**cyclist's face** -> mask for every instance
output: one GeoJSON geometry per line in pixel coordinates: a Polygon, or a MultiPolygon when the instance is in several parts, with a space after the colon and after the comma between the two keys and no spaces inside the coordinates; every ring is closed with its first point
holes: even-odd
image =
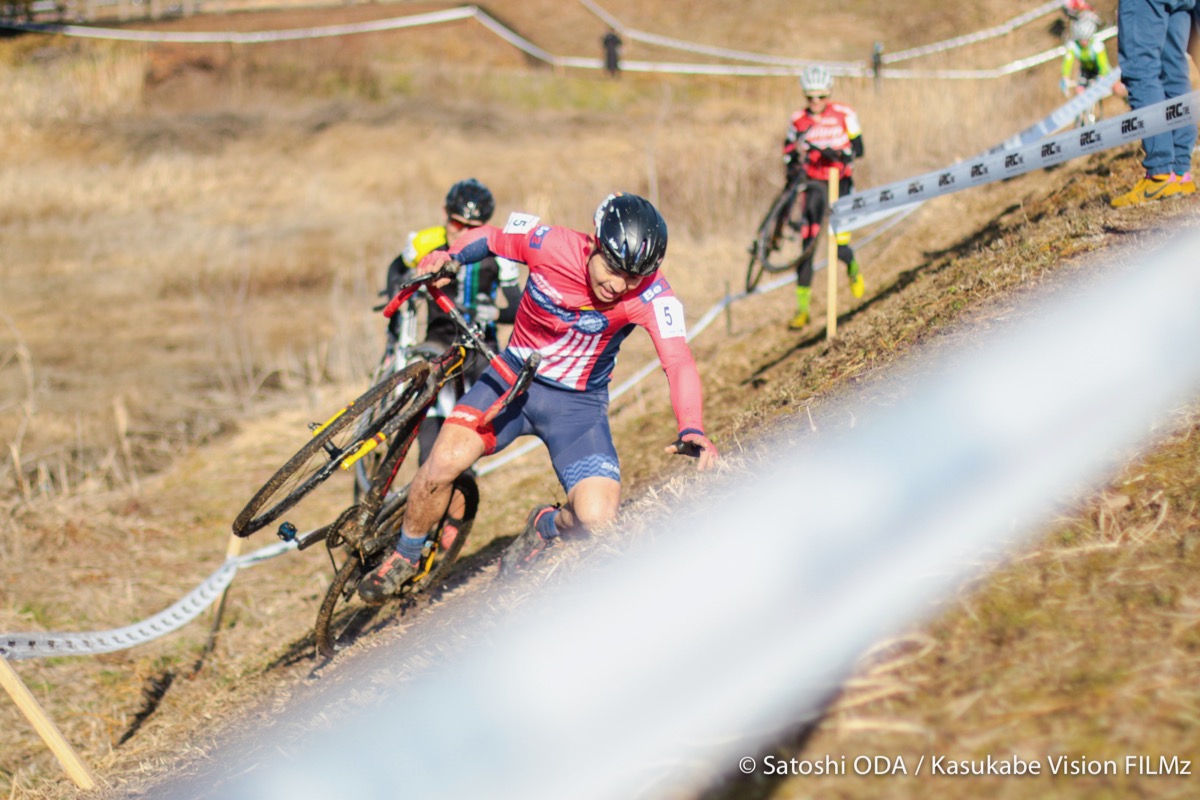
{"type": "Polygon", "coordinates": [[[445,226],[447,243],[451,245],[464,233],[477,226],[469,225],[457,219],[452,217],[448,218],[445,226]]]}
{"type": "Polygon", "coordinates": [[[597,250],[589,258],[587,266],[590,287],[593,294],[603,303],[613,303],[638,286],[642,278],[614,270],[609,265],[601,253],[597,250]]]}
{"type": "Polygon", "coordinates": [[[815,93],[806,95],[807,108],[814,113],[821,113],[825,108],[828,101],[828,94],[815,93]]]}

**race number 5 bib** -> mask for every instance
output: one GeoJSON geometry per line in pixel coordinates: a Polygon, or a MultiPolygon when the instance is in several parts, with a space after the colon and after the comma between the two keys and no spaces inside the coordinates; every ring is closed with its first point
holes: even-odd
{"type": "Polygon", "coordinates": [[[535,229],[540,218],[534,215],[514,212],[510,216],[503,230],[507,234],[527,234],[535,229]]]}
{"type": "Polygon", "coordinates": [[[686,337],[686,332],[682,304],[676,297],[669,297],[655,298],[652,303],[660,336],[664,338],[686,337]]]}

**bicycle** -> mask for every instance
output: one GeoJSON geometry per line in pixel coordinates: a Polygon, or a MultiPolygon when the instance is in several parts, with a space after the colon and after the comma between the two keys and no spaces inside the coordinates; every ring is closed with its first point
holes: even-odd
{"type": "MultiPolygon", "coordinates": [[[[368,462],[369,486],[351,506],[343,510],[333,522],[301,534],[291,521],[283,521],[276,533],[302,550],[324,541],[335,575],[319,608],[314,633],[318,653],[329,658],[361,628],[360,612],[376,613],[371,607],[341,610],[353,600],[359,580],[375,568],[395,546],[409,487],[392,491],[394,480],[416,437],[417,430],[442,388],[461,374],[472,351],[484,356],[510,386],[482,418],[486,424],[528,389],[542,357],[535,351],[516,372],[488,346],[479,328],[465,319],[453,301],[433,283],[454,273],[445,270],[417,276],[402,284],[388,307],[399,310],[418,290],[423,290],[450,316],[459,332],[456,342],[431,360],[418,359],[383,379],[324,423],[313,426],[313,437],[263,485],[233,522],[233,532],[243,538],[275,521],[335,473],[352,469],[373,453],[379,456],[368,462]],[[345,553],[340,565],[334,552],[340,548],[345,553]]],[[[458,556],[470,532],[478,508],[479,494],[473,478],[465,475],[455,482],[455,489],[464,495],[466,509],[461,519],[444,516],[426,542],[419,573],[401,589],[400,596],[410,596],[438,583],[458,556]]]]}
{"type": "MultiPolygon", "coordinates": [[[[1094,125],[1103,118],[1101,103],[1097,101],[1080,112],[1076,117],[1074,123],[1074,128],[1082,128],[1094,125]]],[[[1088,89],[1093,81],[1089,80],[1080,80],[1073,83],[1065,94],[1069,98],[1079,95],[1088,89]]]]}
{"type": "MultiPolygon", "coordinates": [[[[371,385],[375,385],[402,370],[416,358],[434,358],[439,354],[440,346],[431,344],[421,345],[418,336],[418,309],[414,298],[410,298],[395,312],[395,336],[391,336],[372,375],[371,385]]],[[[370,474],[381,456],[375,449],[365,457],[357,461],[354,466],[355,478],[353,492],[353,498],[356,503],[370,487],[370,474]]],[[[439,393],[435,403],[443,419],[447,417],[459,397],[465,393],[466,386],[461,373],[439,393]]],[[[383,397],[364,417],[360,424],[367,425],[377,415],[383,413],[389,404],[388,399],[383,397]]],[[[382,312],[386,306],[386,302],[372,308],[376,312],[382,312]]],[[[385,297],[389,297],[385,288],[380,294],[385,297]]]]}
{"type": "Polygon", "coordinates": [[[804,260],[811,257],[817,245],[818,235],[809,235],[813,228],[807,217],[807,193],[809,189],[809,180],[801,169],[787,184],[774,200],[768,212],[758,227],[756,237],[750,247],[750,255],[745,284],[747,293],[753,292],[764,272],[778,273],[794,269],[804,260]]]}

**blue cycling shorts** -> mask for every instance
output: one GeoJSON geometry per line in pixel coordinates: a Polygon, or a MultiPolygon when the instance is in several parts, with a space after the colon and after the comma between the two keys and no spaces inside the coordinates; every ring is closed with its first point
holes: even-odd
{"type": "Polygon", "coordinates": [[[447,424],[456,424],[473,430],[483,438],[488,455],[500,452],[518,437],[524,435],[535,435],[547,446],[555,471],[564,489],[569,492],[581,480],[591,477],[604,477],[620,481],[619,461],[609,428],[607,390],[575,392],[533,382],[525,393],[497,415],[489,424],[483,424],[482,418],[509,386],[490,365],[479,379],[462,398],[447,420],[447,424]]]}

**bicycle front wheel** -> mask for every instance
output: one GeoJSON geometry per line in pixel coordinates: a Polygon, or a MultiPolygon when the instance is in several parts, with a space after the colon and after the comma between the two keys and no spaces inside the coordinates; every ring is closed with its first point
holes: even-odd
{"type": "Polygon", "coordinates": [[[237,516],[232,526],[235,535],[244,538],[270,524],[338,470],[346,459],[357,452],[364,443],[375,437],[420,390],[429,374],[430,368],[426,362],[417,362],[382,380],[325,423],[317,427],[311,439],[263,485],[237,516]],[[378,405],[395,392],[399,395],[384,411],[379,412],[378,405]]]}
{"type": "Polygon", "coordinates": [[[757,259],[766,272],[775,273],[793,269],[815,248],[815,237],[805,238],[807,221],[804,217],[804,205],[806,201],[806,193],[802,187],[792,187],[782,193],[776,200],[760,228],[757,243],[757,259]]]}

